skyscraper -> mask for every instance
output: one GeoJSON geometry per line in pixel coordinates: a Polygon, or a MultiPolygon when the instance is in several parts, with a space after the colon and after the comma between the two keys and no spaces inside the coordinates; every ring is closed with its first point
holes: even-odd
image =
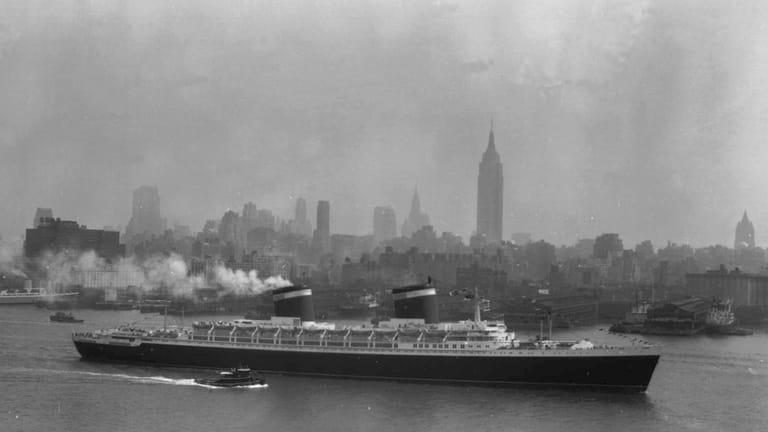
{"type": "Polygon", "coordinates": [[[295,219],[297,222],[306,221],[307,219],[307,214],[306,201],[303,197],[297,199],[295,210],[295,219]]]}
{"type": "Polygon", "coordinates": [[[255,223],[255,227],[269,228],[270,229],[276,230],[276,219],[274,215],[271,210],[265,209],[258,209],[256,213],[255,223]]]}
{"type": "Polygon", "coordinates": [[[245,220],[254,220],[256,219],[256,215],[258,210],[255,204],[251,202],[249,202],[244,205],[242,213],[242,218],[245,220]]]}
{"type": "Polygon", "coordinates": [[[160,209],[160,200],[158,188],[154,186],[142,186],[133,191],[133,203],[132,216],[126,230],[127,237],[140,236],[158,236],[164,233],[166,226],[166,220],[161,216],[160,209]]]}
{"type": "Polygon", "coordinates": [[[89,229],[73,221],[64,221],[59,219],[45,218],[34,229],[26,229],[24,245],[24,256],[28,258],[38,257],[47,252],[57,253],[64,250],[83,252],[92,250],[100,257],[110,260],[115,259],[125,254],[125,245],[119,244],[119,232],[89,229]]]}
{"type": "Polygon", "coordinates": [[[319,253],[324,254],[331,252],[330,235],[330,205],[328,201],[318,201],[317,208],[317,215],[316,228],[314,234],[314,242],[319,253]]]}
{"type": "Polygon", "coordinates": [[[477,234],[485,236],[489,243],[497,243],[502,240],[503,228],[503,188],[504,184],[503,173],[503,166],[495,147],[493,127],[492,124],[489,136],[488,146],[479,165],[477,204],[477,234]]]}
{"type": "Polygon", "coordinates": [[[755,248],[755,231],[753,225],[749,219],[745,209],[742,219],[737,225],[735,231],[735,235],[734,248],[738,249],[743,248],[755,248]]]}
{"type": "Polygon", "coordinates": [[[242,212],[241,219],[241,226],[244,236],[252,229],[256,227],[257,212],[258,210],[255,204],[251,202],[249,202],[244,205],[242,212]]]}
{"type": "Polygon", "coordinates": [[[307,218],[307,211],[306,200],[303,198],[298,198],[296,202],[294,220],[290,224],[290,231],[293,233],[308,236],[312,236],[312,226],[310,222],[307,218]]]}
{"type": "Polygon", "coordinates": [[[53,219],[53,214],[51,208],[37,208],[34,218],[33,224],[33,228],[37,228],[40,226],[42,218],[48,218],[53,219]]]}
{"type": "Polygon", "coordinates": [[[420,199],[417,190],[414,190],[414,194],[412,198],[410,213],[404,222],[401,231],[402,236],[409,238],[415,232],[424,226],[430,225],[430,221],[429,217],[426,213],[422,213],[420,205],[420,199]]]}
{"type": "Polygon", "coordinates": [[[383,241],[389,240],[397,237],[397,229],[396,216],[394,211],[395,210],[388,206],[378,206],[374,208],[373,219],[373,230],[375,243],[378,244],[383,241]]]}
{"type": "Polygon", "coordinates": [[[595,239],[593,247],[593,258],[606,259],[610,256],[617,257],[623,252],[623,242],[617,233],[605,233],[600,235],[595,239]]]}

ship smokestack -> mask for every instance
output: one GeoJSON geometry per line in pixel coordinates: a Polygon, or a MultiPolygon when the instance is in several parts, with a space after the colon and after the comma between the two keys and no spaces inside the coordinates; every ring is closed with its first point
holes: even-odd
{"type": "Polygon", "coordinates": [[[291,286],[272,290],[273,297],[274,315],[278,317],[297,317],[306,322],[310,322],[315,320],[312,295],[311,289],[305,286],[291,286]]]}
{"type": "Polygon", "coordinates": [[[425,323],[439,323],[438,308],[435,288],[428,284],[422,284],[396,288],[392,290],[394,305],[395,318],[420,318],[424,319],[425,323]]]}

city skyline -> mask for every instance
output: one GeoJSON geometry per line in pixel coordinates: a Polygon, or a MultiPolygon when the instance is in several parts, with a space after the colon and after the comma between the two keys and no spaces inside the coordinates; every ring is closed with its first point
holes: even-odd
{"type": "Polygon", "coordinates": [[[95,227],[127,225],[132,189],[147,183],[162,190],[165,219],[198,229],[205,222],[249,201],[289,218],[297,196],[332,202],[332,232],[369,234],[371,209],[383,204],[406,216],[412,187],[416,184],[437,232],[451,231],[467,240],[476,227],[475,163],[484,146],[488,119],[492,113],[506,170],[515,187],[505,187],[504,232],[526,232],[557,245],[607,232],[618,232],[629,245],[642,241],[687,243],[697,246],[732,243],[734,218],[746,207],[758,229],[768,223],[768,201],[753,198],[768,179],[759,161],[767,154],[760,142],[767,126],[762,117],[768,98],[765,69],[768,54],[743,42],[768,36],[761,24],[768,5],[735,6],[707,1],[695,8],[661,2],[554,2],[548,7],[496,3],[441,5],[416,2],[395,8],[384,3],[316,10],[298,5],[261,5],[258,14],[246,4],[221,6],[190,3],[181,12],[165,2],[133,2],[87,8],[80,2],[64,0],[44,6],[34,2],[18,2],[4,19],[0,83],[7,96],[0,104],[3,132],[0,136],[0,235],[6,239],[20,236],[37,207],[53,208],[56,215],[95,227]]]}
{"type": "MultiPolygon", "coordinates": [[[[299,196],[294,212],[294,218],[273,216],[271,209],[258,209],[257,213],[249,214],[257,210],[253,202],[246,202],[241,213],[229,209],[219,218],[206,220],[205,224],[212,222],[217,224],[226,219],[230,213],[246,220],[251,219],[263,213],[268,215],[272,220],[271,224],[277,231],[279,223],[284,223],[287,232],[302,234],[319,245],[323,243],[320,239],[327,236],[325,243],[329,242],[331,236],[335,235],[377,238],[377,226],[387,234],[380,236],[384,241],[399,238],[411,238],[415,230],[408,235],[401,233],[395,235],[389,234],[398,232],[395,213],[391,206],[374,206],[371,230],[359,234],[334,231],[331,222],[333,218],[330,209],[331,203],[325,199],[317,201],[316,223],[327,225],[319,235],[315,229],[311,232],[302,232],[294,222],[301,221],[312,224],[306,218],[306,200],[299,196]]],[[[756,240],[755,229],[745,210],[740,220],[735,225],[735,234],[734,249],[762,247],[756,240]]],[[[649,241],[658,249],[668,245],[679,246],[690,246],[694,248],[704,248],[712,246],[730,247],[723,243],[701,244],[680,243],[671,240],[656,243],[646,238],[638,242],[628,241],[625,250],[632,250],[649,241]]],[[[526,232],[514,232],[509,237],[501,240],[514,244],[523,244],[516,241],[526,236],[527,243],[543,241],[551,243],[548,239],[538,237],[526,232]]],[[[579,237],[571,243],[552,244],[556,246],[573,247],[584,241],[606,236],[617,236],[621,239],[622,233],[610,233],[606,231],[592,237],[588,236],[579,237]]],[[[416,189],[411,200],[411,213],[426,218],[425,227],[429,226],[429,215],[421,212],[419,195],[416,189]]],[[[34,223],[25,229],[37,228],[37,221],[42,217],[52,217],[52,208],[37,208],[35,212],[34,223]]],[[[125,231],[106,224],[103,228],[106,231],[118,231],[122,235],[125,231]]],[[[156,194],[157,188],[150,186],[141,186],[134,191],[153,189],[156,194]]],[[[186,235],[191,235],[203,231],[204,227],[199,230],[191,229],[186,235]]],[[[74,218],[64,218],[54,217],[53,219],[65,220],[74,218]]],[[[469,245],[470,239],[460,237],[469,245]]],[[[178,228],[190,228],[177,225],[172,231],[178,228]]],[[[13,241],[24,236],[7,239],[13,241]]],[[[452,231],[443,231],[454,235],[452,231]]]]}

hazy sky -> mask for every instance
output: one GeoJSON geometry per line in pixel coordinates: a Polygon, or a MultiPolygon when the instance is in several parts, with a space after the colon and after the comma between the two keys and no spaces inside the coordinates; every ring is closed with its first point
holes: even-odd
{"type": "Polygon", "coordinates": [[[128,224],[132,190],[142,184],[158,185],[166,217],[199,230],[206,218],[219,218],[229,208],[239,211],[247,200],[289,218],[297,196],[307,197],[310,216],[318,199],[331,200],[332,232],[359,234],[371,232],[373,206],[393,205],[401,224],[415,186],[438,232],[453,231],[467,240],[475,226],[477,168],[487,142],[490,117],[494,117],[497,147],[505,168],[505,239],[519,230],[560,245],[604,232],[620,232],[628,248],[643,239],[707,244],[733,242],[733,228],[746,208],[755,225],[758,245],[768,245],[768,147],[765,142],[768,112],[768,3],[760,1],[493,1],[489,2],[363,1],[96,1],[4,0],[0,11],[0,234],[6,238],[18,236],[31,224],[36,207],[52,207],[55,215],[96,227],[128,224]]]}

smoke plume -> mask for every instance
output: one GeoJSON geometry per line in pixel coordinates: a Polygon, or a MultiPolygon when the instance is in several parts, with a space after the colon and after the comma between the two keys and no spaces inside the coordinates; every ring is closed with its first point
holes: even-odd
{"type": "Polygon", "coordinates": [[[274,277],[270,277],[264,280],[260,279],[256,271],[252,270],[247,273],[241,270],[233,270],[220,265],[215,268],[215,279],[218,284],[237,294],[258,294],[270,289],[279,288],[291,285],[290,281],[285,279],[280,276],[274,277]]]}
{"type": "MultiPolygon", "coordinates": [[[[45,284],[52,289],[62,289],[70,286],[109,287],[135,286],[141,288],[143,293],[162,288],[174,297],[193,297],[195,289],[218,286],[224,290],[219,294],[256,295],[271,289],[288,286],[291,282],[279,276],[260,279],[255,269],[248,272],[228,268],[222,264],[217,264],[207,276],[191,274],[185,260],[179,254],[157,255],[142,260],[132,257],[121,258],[113,263],[108,263],[94,252],[61,251],[57,253],[47,253],[35,261],[35,266],[45,274],[45,284]]],[[[28,277],[23,265],[23,255],[21,249],[10,244],[0,243],[0,272],[20,277],[28,277]]]]}

